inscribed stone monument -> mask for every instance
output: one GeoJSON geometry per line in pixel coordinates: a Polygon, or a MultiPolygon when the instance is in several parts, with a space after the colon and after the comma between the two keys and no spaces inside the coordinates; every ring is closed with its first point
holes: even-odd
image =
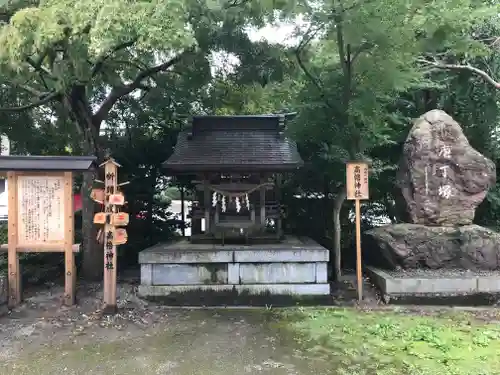
{"type": "Polygon", "coordinates": [[[470,145],[459,124],[443,111],[434,109],[417,119],[409,134],[405,143],[398,173],[397,180],[406,204],[411,223],[427,225],[448,226],[472,224],[476,207],[484,200],[489,188],[495,184],[496,179],[495,164],[477,151],[470,145]]]}
{"type": "Polygon", "coordinates": [[[398,268],[452,268],[493,270],[500,269],[500,234],[488,229],[472,224],[476,208],[485,198],[489,188],[496,183],[496,175],[495,164],[472,147],[457,122],[442,110],[431,110],[416,120],[405,142],[397,176],[397,182],[403,197],[406,210],[409,215],[409,223],[390,225],[373,229],[365,233],[367,247],[378,256],[380,265],[393,269],[398,268]]]}

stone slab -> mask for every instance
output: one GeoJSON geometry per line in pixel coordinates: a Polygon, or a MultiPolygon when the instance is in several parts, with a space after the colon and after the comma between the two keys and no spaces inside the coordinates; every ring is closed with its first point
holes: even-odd
{"type": "Polygon", "coordinates": [[[318,283],[327,283],[328,281],[328,263],[326,262],[322,262],[320,263],[316,263],[316,275],[315,282],[318,283]]]}
{"type": "Polygon", "coordinates": [[[140,278],[142,286],[143,285],[153,285],[153,265],[151,264],[141,264],[140,278]]]}
{"type": "Polygon", "coordinates": [[[171,264],[194,263],[228,263],[233,261],[233,251],[229,250],[223,250],[209,251],[205,250],[193,251],[165,251],[157,250],[159,251],[145,250],[139,254],[139,264],[150,263],[171,264]]]}
{"type": "Polygon", "coordinates": [[[262,263],[266,262],[270,263],[279,262],[328,262],[329,258],[329,251],[324,248],[322,249],[305,249],[289,250],[285,249],[277,250],[256,250],[234,251],[234,261],[240,263],[262,263]]]}
{"type": "Polygon", "coordinates": [[[238,263],[230,263],[227,265],[228,269],[228,278],[227,283],[230,284],[239,284],[240,282],[240,264],[238,263]]]}
{"type": "Polygon", "coordinates": [[[138,294],[142,297],[163,297],[178,293],[185,293],[201,291],[230,292],[235,290],[239,293],[247,293],[253,295],[268,293],[276,295],[316,296],[325,296],[330,294],[330,284],[256,284],[252,285],[248,284],[246,285],[198,285],[152,286],[140,285],[138,288],[138,294]]]}
{"type": "Polygon", "coordinates": [[[209,264],[156,264],[152,265],[152,285],[189,285],[212,284],[227,284],[228,278],[227,264],[207,263],[209,264]]]}
{"type": "Polygon", "coordinates": [[[484,293],[499,293],[500,291],[500,277],[479,277],[477,281],[477,289],[484,293]]]}
{"type": "Polygon", "coordinates": [[[485,276],[470,274],[465,274],[459,277],[419,277],[401,277],[393,276],[383,270],[372,267],[367,267],[366,269],[374,284],[378,286],[384,295],[392,296],[412,296],[437,294],[444,295],[468,295],[482,293],[500,293],[500,277],[485,276]]]}
{"type": "Polygon", "coordinates": [[[193,263],[245,263],[300,262],[328,262],[329,258],[329,251],[315,242],[307,238],[301,238],[290,236],[285,239],[282,243],[261,245],[235,245],[193,244],[186,240],[164,244],[161,243],[146,249],[139,253],[139,264],[152,263],[166,263],[170,264],[193,263]]]}
{"type": "Polygon", "coordinates": [[[316,263],[240,263],[239,270],[239,278],[240,284],[283,284],[306,283],[314,283],[316,280],[316,263]]]}

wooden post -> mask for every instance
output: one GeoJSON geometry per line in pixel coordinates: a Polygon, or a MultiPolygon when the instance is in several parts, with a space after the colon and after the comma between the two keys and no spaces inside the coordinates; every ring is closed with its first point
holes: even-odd
{"type": "Polygon", "coordinates": [[[356,267],[357,283],[358,301],[362,301],[363,291],[362,263],[361,258],[362,258],[361,247],[361,225],[360,200],[356,198],[355,203],[355,218],[356,224],[355,222],[356,230],[356,267]]]}
{"type": "Polygon", "coordinates": [[[185,202],[185,190],[183,186],[180,186],[179,188],[180,192],[181,204],[181,211],[182,223],[181,234],[182,232],[182,237],[185,237],[185,220],[186,222],[185,213],[185,206],[184,208],[185,202]]]}
{"type": "MultiPolygon", "coordinates": [[[[264,231],[265,230],[266,220],[266,213],[265,209],[266,199],[266,186],[261,186],[260,189],[260,224],[264,231]]],[[[266,181],[266,177],[264,176],[262,177],[261,178],[261,183],[267,182],[266,181]]]]}
{"type": "Polygon", "coordinates": [[[204,195],[203,199],[203,203],[205,218],[205,235],[211,233],[211,229],[210,216],[211,201],[210,192],[208,185],[209,185],[209,181],[207,176],[204,176],[203,183],[203,193],[204,195]]]}
{"type": "Polygon", "coordinates": [[[355,200],[355,215],[356,237],[356,269],[357,281],[358,301],[361,302],[363,298],[363,288],[362,265],[361,236],[361,217],[360,200],[365,199],[363,200],[369,199],[368,173],[368,164],[364,162],[348,162],[346,169],[346,184],[347,200],[355,200]]]}
{"type": "MultiPolygon", "coordinates": [[[[104,212],[96,213],[94,217],[94,223],[104,225],[103,231],[104,233],[104,291],[104,313],[109,314],[114,314],[117,309],[117,245],[124,244],[127,242],[127,234],[125,228],[116,228],[128,225],[129,219],[128,214],[123,212],[118,212],[118,207],[125,204],[125,198],[122,193],[118,191],[118,187],[128,184],[130,182],[123,182],[118,185],[118,168],[120,165],[111,158],[99,166],[104,167],[104,190],[100,189],[92,189],[92,198],[97,202],[104,203],[104,212]]],[[[95,180],[99,183],[103,183],[103,181],[95,180]]]]}
{"type": "Polygon", "coordinates": [[[68,306],[75,304],[76,290],[76,274],[75,259],[73,251],[74,233],[73,195],[73,187],[72,172],[64,172],[64,196],[65,204],[64,231],[65,235],[64,242],[65,266],[65,285],[64,304],[68,306]]]}
{"type": "Polygon", "coordinates": [[[117,168],[119,165],[111,159],[104,163],[105,201],[105,212],[107,213],[106,222],[104,229],[105,240],[104,243],[104,311],[111,314],[116,312],[116,301],[117,275],[116,270],[117,262],[116,245],[113,244],[113,236],[114,228],[110,223],[111,214],[115,212],[115,206],[110,203],[109,199],[110,195],[115,194],[117,189],[117,168]]]}
{"type": "Polygon", "coordinates": [[[276,225],[277,239],[279,240],[281,239],[282,227],[281,203],[282,198],[281,196],[282,192],[281,187],[282,189],[282,174],[278,173],[276,176],[275,192],[276,196],[276,201],[277,205],[278,213],[276,221],[276,225]]]}
{"type": "Polygon", "coordinates": [[[8,305],[10,309],[18,305],[21,301],[21,280],[19,258],[17,253],[18,235],[18,213],[17,190],[17,177],[15,172],[7,172],[8,186],[8,286],[9,290],[8,305]]]}

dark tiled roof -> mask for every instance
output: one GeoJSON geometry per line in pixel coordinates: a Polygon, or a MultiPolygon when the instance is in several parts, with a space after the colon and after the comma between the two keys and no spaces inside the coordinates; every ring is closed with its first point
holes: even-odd
{"type": "Polygon", "coordinates": [[[298,152],[296,143],[280,134],[283,117],[274,115],[268,116],[210,116],[194,118],[192,130],[180,132],[173,155],[162,165],[167,168],[182,171],[231,170],[275,170],[294,169],[303,164],[302,160],[298,152]]]}
{"type": "Polygon", "coordinates": [[[85,171],[90,169],[96,161],[96,157],[88,156],[23,156],[13,155],[11,156],[0,156],[0,171],[85,171]]]}

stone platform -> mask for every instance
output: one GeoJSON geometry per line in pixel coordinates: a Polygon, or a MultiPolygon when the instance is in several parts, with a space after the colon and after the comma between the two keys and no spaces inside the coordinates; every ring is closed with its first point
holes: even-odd
{"type": "Polygon", "coordinates": [[[265,294],[308,296],[324,296],[330,294],[330,287],[327,278],[327,264],[329,260],[329,251],[308,238],[287,237],[282,243],[261,245],[236,245],[192,244],[187,240],[166,244],[159,244],[144,250],[139,255],[139,262],[141,266],[141,284],[139,288],[139,294],[144,297],[160,297],[197,291],[224,292],[234,292],[258,295],[265,294]]]}
{"type": "Polygon", "coordinates": [[[372,281],[380,290],[386,299],[394,297],[445,296],[467,296],[479,294],[496,294],[500,293],[500,272],[492,271],[474,271],[455,269],[429,270],[423,269],[395,271],[390,271],[372,267],[367,267],[366,270],[372,281]]]}

